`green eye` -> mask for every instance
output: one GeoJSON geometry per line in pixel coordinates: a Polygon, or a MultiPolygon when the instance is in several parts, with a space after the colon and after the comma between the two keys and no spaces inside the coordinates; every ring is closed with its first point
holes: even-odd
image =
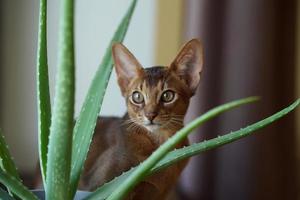
{"type": "Polygon", "coordinates": [[[140,92],[136,91],[132,93],[132,101],[137,104],[140,104],[144,102],[144,98],[142,94],[140,92]]]}
{"type": "Polygon", "coordinates": [[[171,91],[172,90],[168,90],[164,92],[163,93],[161,97],[161,100],[166,103],[167,103],[171,102],[174,98],[175,96],[175,92],[171,91]]]}

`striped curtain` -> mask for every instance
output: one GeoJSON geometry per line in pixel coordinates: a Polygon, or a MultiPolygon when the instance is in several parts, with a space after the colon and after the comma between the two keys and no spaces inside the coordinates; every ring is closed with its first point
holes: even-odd
{"type": "MultiPolygon", "coordinates": [[[[268,116],[291,103],[296,99],[295,79],[296,67],[296,0],[281,1],[271,0],[229,0],[219,1],[197,0],[185,1],[185,19],[184,24],[185,40],[192,38],[199,38],[204,42],[205,56],[205,63],[202,82],[197,94],[192,101],[187,122],[212,107],[231,100],[256,95],[261,97],[261,102],[231,111],[208,123],[196,132],[190,139],[194,142],[211,138],[240,128],[268,116]]],[[[276,200],[295,199],[299,198],[299,182],[297,182],[296,149],[296,123],[295,112],[283,119],[249,137],[193,158],[184,172],[180,185],[182,199],[189,200],[265,200],[269,199],[276,200]]]]}

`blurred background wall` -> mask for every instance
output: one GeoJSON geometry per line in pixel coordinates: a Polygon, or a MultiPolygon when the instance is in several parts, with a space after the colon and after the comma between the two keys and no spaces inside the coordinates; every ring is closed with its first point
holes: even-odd
{"type": "MultiPolygon", "coordinates": [[[[300,95],[300,2],[295,0],[282,1],[272,0],[228,0],[222,1],[196,0],[155,0],[157,1],[145,0],[139,2],[124,43],[136,56],[144,66],[169,64],[183,43],[195,37],[203,41],[205,52],[205,65],[202,81],[197,95],[193,98],[186,120],[191,120],[213,106],[235,99],[258,94],[263,99],[259,103],[243,107],[217,118],[195,132],[190,139],[194,142],[214,137],[242,127],[269,115],[288,105],[300,95]]],[[[299,199],[300,177],[300,112],[298,108],[297,117],[295,113],[290,115],[253,136],[193,158],[185,170],[178,187],[183,199],[229,200],[299,199]]],[[[37,154],[36,104],[35,89],[35,70],[38,6],[38,1],[18,1],[1,0],[0,5],[1,16],[0,21],[0,110],[0,126],[4,131],[11,150],[22,172],[26,174],[32,173],[36,164],[37,154]]],[[[82,1],[78,0],[76,6],[76,73],[77,79],[76,88],[76,113],[78,113],[87,88],[114,31],[130,1],[82,1]]],[[[59,0],[48,1],[49,23],[48,37],[51,92],[53,94],[55,76],[57,33],[59,0]]],[[[105,99],[101,115],[123,115],[125,108],[113,73],[105,99]]]]}
{"type": "MultiPolygon", "coordinates": [[[[296,85],[296,93],[299,98],[300,94],[300,0],[298,0],[297,3],[297,65],[296,70],[297,68],[296,77],[297,82],[296,85]]],[[[298,183],[300,186],[300,111],[298,108],[297,113],[297,120],[296,118],[297,124],[297,154],[298,166],[297,164],[298,170],[298,183]]],[[[298,195],[298,198],[300,198],[300,195],[298,195]]]]}
{"type": "MultiPolygon", "coordinates": [[[[197,133],[190,138],[194,141],[200,141],[206,138],[210,138],[239,128],[273,113],[296,99],[296,43],[297,39],[296,30],[297,9],[296,1],[278,1],[270,0],[262,1],[258,0],[246,1],[231,0],[219,2],[213,1],[202,1],[192,0],[186,2],[184,38],[198,37],[202,39],[205,47],[205,70],[200,88],[191,106],[192,109],[187,118],[192,118],[206,110],[220,103],[245,96],[258,95],[262,97],[261,102],[228,112],[203,126],[197,133]]],[[[183,177],[183,191],[186,195],[184,199],[279,199],[297,199],[299,194],[299,187],[297,177],[297,145],[296,116],[294,112],[292,114],[252,136],[213,151],[207,152],[192,160],[183,177]]]]}
{"type": "MultiPolygon", "coordinates": [[[[2,128],[17,163],[21,170],[26,173],[32,173],[35,167],[38,154],[37,141],[37,121],[35,77],[36,50],[37,40],[39,1],[35,0],[23,1],[18,1],[0,0],[1,20],[1,59],[0,63],[1,75],[0,73],[1,86],[0,127],[2,128]]],[[[119,0],[105,1],[90,0],[88,4],[84,1],[76,1],[75,37],[76,49],[76,100],[75,111],[77,116],[92,78],[118,24],[125,13],[131,0],[117,1],[119,0]]],[[[155,31],[155,17],[156,1],[148,0],[138,4],[124,43],[136,56],[146,66],[154,65],[155,31]]],[[[57,35],[60,1],[58,0],[52,0],[48,2],[48,45],[51,96],[53,101],[57,50],[57,35]]],[[[116,82],[114,72],[110,81],[104,101],[101,114],[106,115],[115,115],[122,116],[126,110],[124,102],[116,82]]]]}

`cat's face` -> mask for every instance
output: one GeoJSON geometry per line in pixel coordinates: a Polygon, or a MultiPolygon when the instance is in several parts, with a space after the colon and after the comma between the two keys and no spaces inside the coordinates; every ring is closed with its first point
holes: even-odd
{"type": "Polygon", "coordinates": [[[152,132],[161,128],[177,129],[182,125],[182,121],[187,109],[191,95],[191,93],[186,85],[179,80],[177,76],[169,71],[167,67],[154,67],[143,70],[143,76],[138,77],[130,83],[124,95],[126,99],[128,111],[131,120],[137,124],[144,127],[148,130],[152,132]]]}
{"type": "Polygon", "coordinates": [[[182,127],[183,119],[188,107],[190,98],[192,97],[198,85],[200,78],[200,74],[202,70],[203,61],[202,56],[202,46],[198,40],[190,40],[183,48],[170,66],[166,67],[154,67],[143,69],[139,63],[129,51],[122,44],[115,44],[113,47],[113,55],[119,84],[122,94],[126,100],[128,112],[130,119],[130,123],[129,127],[140,128],[144,128],[152,133],[162,129],[177,130],[182,127]]]}

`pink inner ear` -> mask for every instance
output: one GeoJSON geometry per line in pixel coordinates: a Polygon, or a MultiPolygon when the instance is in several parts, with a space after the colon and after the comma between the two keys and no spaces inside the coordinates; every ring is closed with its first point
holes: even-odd
{"type": "Polygon", "coordinates": [[[133,55],[126,47],[119,43],[118,43],[114,45],[113,46],[112,51],[115,65],[116,73],[118,78],[118,82],[122,92],[124,94],[128,85],[131,81],[134,78],[140,76],[143,71],[143,69],[137,60],[133,55]]]}
{"type": "Polygon", "coordinates": [[[139,72],[142,68],[141,66],[137,60],[133,55],[126,47],[121,44],[116,44],[118,45],[114,45],[113,50],[115,64],[117,69],[117,73],[119,72],[121,73],[116,75],[121,76],[126,76],[123,78],[132,78],[135,76],[137,76],[139,72]]]}
{"type": "Polygon", "coordinates": [[[177,64],[185,64],[192,61],[193,59],[194,61],[195,54],[194,56],[195,52],[191,49],[187,50],[189,51],[183,52],[183,55],[181,55],[177,62],[179,63],[177,64]]]}
{"type": "Polygon", "coordinates": [[[197,40],[194,39],[189,42],[185,45],[177,56],[174,62],[172,63],[171,68],[179,77],[185,81],[185,82],[193,92],[197,87],[200,80],[200,73],[202,70],[203,61],[202,54],[202,47],[201,43],[197,40]]]}
{"type": "Polygon", "coordinates": [[[124,76],[129,79],[130,78],[134,77],[136,74],[137,69],[136,64],[137,63],[133,61],[132,58],[128,57],[129,56],[123,53],[125,52],[123,52],[119,55],[120,65],[120,70],[121,74],[120,75],[124,76]]]}

